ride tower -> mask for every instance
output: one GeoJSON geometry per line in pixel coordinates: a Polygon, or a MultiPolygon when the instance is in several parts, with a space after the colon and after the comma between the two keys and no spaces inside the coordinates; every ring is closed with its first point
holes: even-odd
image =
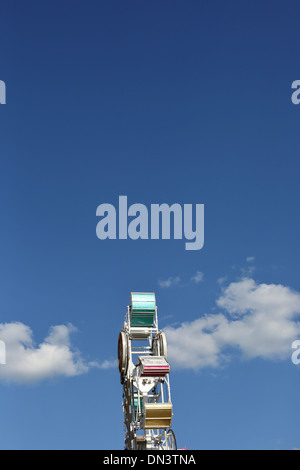
{"type": "Polygon", "coordinates": [[[171,427],[173,412],[169,377],[170,366],[167,360],[167,344],[165,334],[158,328],[157,307],[154,293],[140,293],[132,292],[130,304],[127,309],[122,328],[118,340],[118,357],[120,378],[123,389],[123,405],[125,444],[125,449],[132,450],[146,450],[150,449],[163,450],[177,450],[175,435],[171,427]]]}

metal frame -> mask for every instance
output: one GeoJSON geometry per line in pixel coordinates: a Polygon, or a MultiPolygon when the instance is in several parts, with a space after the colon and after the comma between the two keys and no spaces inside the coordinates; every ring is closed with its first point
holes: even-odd
{"type": "Polygon", "coordinates": [[[128,364],[126,374],[121,374],[121,382],[123,385],[123,409],[125,441],[125,449],[137,450],[144,449],[157,449],[172,450],[176,449],[176,441],[175,436],[172,430],[165,428],[154,429],[150,428],[145,429],[145,403],[164,404],[166,403],[171,404],[171,392],[169,374],[167,374],[163,377],[141,377],[141,368],[135,364],[139,356],[152,356],[152,348],[154,335],[159,334],[157,312],[157,306],[155,309],[153,327],[131,327],[130,322],[130,306],[128,306],[124,319],[122,330],[128,338],[128,347],[127,356],[128,364]],[[145,346],[136,345],[135,342],[146,342],[145,346]]]}

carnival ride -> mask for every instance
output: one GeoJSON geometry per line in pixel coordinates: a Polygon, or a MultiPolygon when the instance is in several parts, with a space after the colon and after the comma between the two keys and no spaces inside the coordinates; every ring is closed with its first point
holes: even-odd
{"type": "Polygon", "coordinates": [[[175,435],[171,427],[173,412],[169,377],[170,366],[167,360],[167,343],[165,334],[158,328],[157,307],[154,293],[138,293],[132,292],[131,298],[118,339],[118,358],[120,378],[123,389],[123,405],[125,444],[125,450],[146,450],[150,449],[163,450],[177,450],[175,435]]]}

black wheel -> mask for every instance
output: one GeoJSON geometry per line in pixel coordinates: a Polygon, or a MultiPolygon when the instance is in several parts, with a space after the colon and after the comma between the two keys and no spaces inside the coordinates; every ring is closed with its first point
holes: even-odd
{"type": "Polygon", "coordinates": [[[177,450],[177,444],[176,440],[175,435],[172,429],[169,429],[167,432],[166,442],[165,445],[165,449],[170,450],[177,450]]]}
{"type": "Polygon", "coordinates": [[[155,356],[161,356],[165,358],[167,361],[167,345],[166,336],[164,332],[160,331],[154,336],[152,346],[152,355],[155,356]]]}
{"type": "Polygon", "coordinates": [[[159,341],[160,343],[160,355],[163,356],[167,361],[167,343],[166,336],[164,332],[160,331],[159,341]]]}
{"type": "Polygon", "coordinates": [[[128,339],[125,333],[124,332],[120,332],[118,340],[118,356],[119,370],[120,374],[126,374],[128,366],[128,339]]]}

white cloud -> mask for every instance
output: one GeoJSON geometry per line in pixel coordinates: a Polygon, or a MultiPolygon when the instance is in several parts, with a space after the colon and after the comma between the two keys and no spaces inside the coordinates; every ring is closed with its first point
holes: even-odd
{"type": "Polygon", "coordinates": [[[217,279],[217,282],[220,286],[224,284],[227,280],[227,276],[223,277],[219,277],[221,278],[217,279]]]}
{"type": "Polygon", "coordinates": [[[202,272],[198,271],[197,271],[195,275],[191,277],[191,280],[197,284],[198,283],[202,282],[203,280],[204,274],[202,272]]]}
{"type": "Polygon", "coordinates": [[[164,330],[167,336],[168,346],[168,358],[172,366],[183,368],[199,369],[205,367],[217,367],[220,362],[220,348],[212,333],[225,319],[222,315],[207,315],[190,322],[184,322],[178,327],[166,327],[164,330]]]}
{"type": "Polygon", "coordinates": [[[255,258],[254,256],[250,256],[246,258],[246,261],[248,262],[252,262],[256,259],[255,258]]]}
{"type": "Polygon", "coordinates": [[[161,288],[168,288],[172,286],[177,285],[180,283],[180,277],[170,277],[166,280],[159,280],[158,283],[161,288]]]}
{"type": "Polygon", "coordinates": [[[87,372],[93,363],[87,364],[82,357],[80,352],[72,347],[69,335],[77,329],[71,324],[65,325],[58,325],[51,327],[49,334],[38,346],[34,346],[33,333],[30,327],[19,322],[6,323],[0,324],[0,338],[5,342],[6,350],[6,364],[0,367],[0,380],[10,382],[10,381],[22,383],[27,382],[35,382],[57,376],[62,376],[69,377],[79,375],[87,372]]]}
{"type": "Polygon", "coordinates": [[[242,277],[244,278],[253,276],[254,273],[256,269],[254,265],[249,265],[244,268],[240,268],[241,274],[242,277]]]}
{"type": "Polygon", "coordinates": [[[291,356],[291,344],[300,334],[300,322],[296,320],[300,317],[300,294],[283,285],[265,284],[256,284],[253,279],[245,278],[240,281],[231,283],[223,292],[216,305],[225,311],[224,313],[205,315],[191,322],[184,322],[178,327],[168,327],[163,330],[167,333],[170,363],[175,366],[186,368],[198,369],[209,366],[218,367],[230,359],[229,347],[239,351],[244,359],[259,358],[270,360],[281,360],[291,356]]]}
{"type": "Polygon", "coordinates": [[[89,363],[90,366],[94,366],[100,369],[104,369],[105,370],[113,368],[117,368],[118,367],[118,363],[117,359],[113,359],[115,360],[105,360],[101,363],[100,364],[97,362],[93,362],[89,363]]]}

